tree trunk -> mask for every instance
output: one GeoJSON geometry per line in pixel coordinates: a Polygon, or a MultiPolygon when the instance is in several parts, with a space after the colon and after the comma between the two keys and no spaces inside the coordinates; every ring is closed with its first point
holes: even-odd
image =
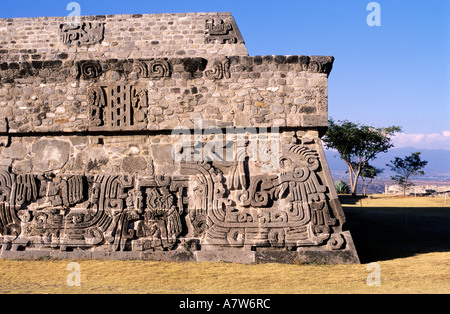
{"type": "Polygon", "coordinates": [[[352,197],[356,197],[356,193],[358,180],[360,173],[360,169],[358,169],[357,173],[354,174],[354,176],[352,186],[352,197]]]}
{"type": "Polygon", "coordinates": [[[355,197],[356,195],[356,185],[354,181],[354,176],[355,174],[353,168],[350,163],[346,161],[347,166],[348,166],[350,178],[350,188],[352,197],[355,197]]]}
{"type": "Polygon", "coordinates": [[[352,197],[356,197],[357,193],[356,195],[356,187],[357,189],[356,182],[354,186],[352,186],[351,191],[351,193],[352,197]]]}
{"type": "Polygon", "coordinates": [[[365,187],[364,194],[364,196],[368,196],[367,195],[368,186],[372,183],[373,179],[372,177],[365,187]]]}
{"type": "Polygon", "coordinates": [[[352,197],[356,197],[357,182],[358,178],[355,173],[354,176],[352,174],[351,179],[351,191],[352,197]]]}
{"type": "Polygon", "coordinates": [[[403,196],[406,196],[406,190],[408,186],[408,177],[405,177],[405,179],[403,185],[403,196]]]}

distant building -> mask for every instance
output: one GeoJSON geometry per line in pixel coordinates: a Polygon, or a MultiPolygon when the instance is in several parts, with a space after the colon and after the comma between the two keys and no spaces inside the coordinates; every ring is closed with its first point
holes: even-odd
{"type": "MultiPolygon", "coordinates": [[[[431,195],[438,195],[448,193],[450,193],[450,185],[415,185],[406,188],[406,192],[405,195],[414,195],[418,196],[431,195]]],[[[404,193],[403,187],[400,185],[385,185],[385,195],[403,195],[404,193]]]]}

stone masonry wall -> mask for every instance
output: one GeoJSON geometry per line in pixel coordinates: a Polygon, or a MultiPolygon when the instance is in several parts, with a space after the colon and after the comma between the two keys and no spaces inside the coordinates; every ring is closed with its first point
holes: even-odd
{"type": "Polygon", "coordinates": [[[328,106],[327,81],[334,59],[328,56],[249,56],[235,21],[230,13],[189,13],[183,14],[129,15],[83,17],[80,24],[70,26],[65,18],[0,19],[0,258],[33,258],[42,256],[64,258],[140,258],[162,260],[257,262],[294,262],[300,259],[338,263],[359,263],[350,233],[343,228],[345,217],[337,196],[320,140],[326,130],[328,106]]]}
{"type": "Polygon", "coordinates": [[[123,129],[154,130],[170,130],[179,126],[193,127],[193,119],[201,118],[205,126],[269,126],[292,127],[327,127],[327,76],[333,61],[330,57],[283,56],[245,57],[233,56],[222,58],[150,59],[63,61],[5,62],[0,65],[0,114],[8,119],[9,133],[50,132],[78,132],[90,130],[109,130],[109,125],[93,125],[90,110],[100,101],[108,101],[108,95],[103,95],[101,100],[95,98],[96,91],[100,88],[103,94],[109,89],[121,86],[144,91],[147,102],[146,113],[139,126],[122,126],[123,129]],[[148,65],[163,71],[152,77],[148,72],[148,65]]]}
{"type": "MultiPolygon", "coordinates": [[[[62,36],[66,34],[73,35],[80,29],[65,27],[61,32],[61,25],[67,24],[67,17],[50,17],[28,18],[0,19],[0,61],[11,62],[62,60],[124,59],[166,57],[195,57],[207,55],[248,55],[244,42],[233,18],[230,13],[180,13],[182,14],[123,15],[89,16],[81,17],[81,23],[93,23],[92,27],[101,26],[101,30],[94,33],[99,35],[95,40],[70,40],[62,36]],[[229,32],[232,36],[227,36],[216,35],[220,40],[211,39],[206,46],[204,42],[210,38],[206,34],[205,22],[215,20],[215,26],[221,23],[231,23],[234,28],[229,32]]],[[[89,33],[89,29],[85,28],[82,34],[89,33]]]]}

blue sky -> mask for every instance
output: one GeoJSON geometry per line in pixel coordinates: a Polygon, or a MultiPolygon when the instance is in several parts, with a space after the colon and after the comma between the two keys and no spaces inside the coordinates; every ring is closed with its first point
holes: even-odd
{"type": "MultiPolygon", "coordinates": [[[[381,26],[368,26],[366,19],[371,12],[366,9],[371,0],[239,0],[163,0],[91,1],[77,0],[81,7],[81,15],[125,14],[138,13],[217,12],[229,11],[233,14],[244,38],[250,55],[330,55],[335,57],[335,63],[329,79],[329,115],[336,120],[349,120],[379,127],[393,125],[402,126],[404,133],[395,139],[396,147],[435,148],[450,149],[450,0],[415,0],[401,1],[389,0],[379,1],[381,26]]],[[[70,12],[65,9],[69,1],[26,1],[4,1],[1,6],[0,17],[67,16],[70,12]]]]}

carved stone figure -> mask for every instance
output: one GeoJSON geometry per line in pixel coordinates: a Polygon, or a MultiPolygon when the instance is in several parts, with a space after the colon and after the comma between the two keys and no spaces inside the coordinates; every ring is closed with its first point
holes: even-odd
{"type": "Polygon", "coordinates": [[[152,248],[165,249],[172,248],[177,240],[177,236],[182,232],[182,226],[178,209],[174,203],[174,197],[169,191],[167,187],[158,188],[149,188],[146,190],[147,202],[147,206],[144,212],[144,219],[138,226],[138,236],[144,238],[142,246],[145,248],[152,248]]]}
{"type": "Polygon", "coordinates": [[[57,176],[41,174],[15,175],[4,170],[0,172],[0,227],[4,245],[8,248],[23,246],[58,248],[62,250],[108,246],[114,251],[174,250],[182,243],[180,235],[191,233],[204,247],[257,248],[268,248],[294,250],[300,247],[327,245],[331,251],[345,248],[346,240],[340,233],[344,221],[342,210],[331,201],[328,189],[324,182],[319,154],[306,146],[295,144],[282,146],[279,162],[281,166],[280,172],[253,175],[249,170],[252,166],[248,158],[241,158],[229,167],[229,176],[225,175],[210,162],[187,162],[180,164],[180,173],[172,176],[135,177],[119,175],[73,176],[57,176]]]}

